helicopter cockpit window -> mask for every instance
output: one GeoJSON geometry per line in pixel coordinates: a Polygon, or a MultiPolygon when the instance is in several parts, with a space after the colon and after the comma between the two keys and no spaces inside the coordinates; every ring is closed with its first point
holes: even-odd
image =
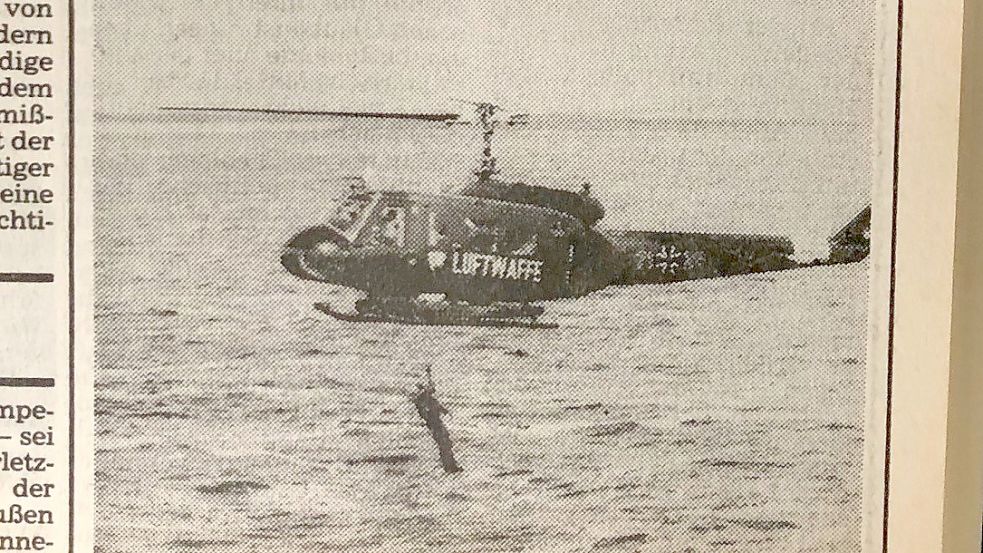
{"type": "Polygon", "coordinates": [[[405,243],[405,210],[401,207],[386,207],[381,213],[379,217],[373,221],[372,225],[366,233],[364,233],[366,242],[373,245],[382,245],[403,247],[405,243]]]}
{"type": "Polygon", "coordinates": [[[330,221],[331,225],[341,231],[346,231],[354,226],[362,219],[363,215],[372,202],[372,196],[369,194],[354,194],[345,198],[336,210],[330,221]]]}

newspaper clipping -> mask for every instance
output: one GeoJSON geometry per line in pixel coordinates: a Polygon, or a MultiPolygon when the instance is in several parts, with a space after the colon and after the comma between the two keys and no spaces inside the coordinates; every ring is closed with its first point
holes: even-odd
{"type": "Polygon", "coordinates": [[[0,550],[132,552],[348,551],[851,552],[881,550],[886,308],[880,300],[887,280],[898,5],[868,0],[839,0],[829,3],[742,1],[585,2],[373,0],[367,2],[62,0],[53,2],[4,2],[0,9],[0,299],[12,316],[0,319],[0,550]]]}

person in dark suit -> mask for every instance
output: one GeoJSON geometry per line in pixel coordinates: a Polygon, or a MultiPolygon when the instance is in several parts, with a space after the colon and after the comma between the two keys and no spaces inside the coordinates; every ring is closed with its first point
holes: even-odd
{"type": "Polygon", "coordinates": [[[435,397],[435,387],[432,377],[431,369],[428,365],[425,370],[425,381],[416,384],[416,393],[411,397],[419,415],[424,421],[438,447],[440,461],[445,473],[454,473],[463,470],[457,463],[452,450],[452,443],[449,432],[443,422],[441,416],[450,412],[435,397]]]}

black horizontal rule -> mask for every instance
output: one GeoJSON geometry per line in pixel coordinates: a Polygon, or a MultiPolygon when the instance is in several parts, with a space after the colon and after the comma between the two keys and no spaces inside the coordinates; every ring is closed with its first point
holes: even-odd
{"type": "Polygon", "coordinates": [[[54,281],[54,275],[49,273],[6,272],[8,273],[0,273],[0,282],[19,283],[49,283],[54,281]]]}
{"type": "Polygon", "coordinates": [[[22,377],[0,377],[0,387],[21,387],[44,388],[54,387],[55,383],[54,378],[22,377]]]}

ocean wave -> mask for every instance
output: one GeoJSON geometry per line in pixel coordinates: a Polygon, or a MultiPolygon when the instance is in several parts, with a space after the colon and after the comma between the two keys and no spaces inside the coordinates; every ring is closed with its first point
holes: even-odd
{"type": "Polygon", "coordinates": [[[256,491],[269,489],[269,485],[258,482],[245,480],[231,480],[209,485],[200,485],[195,487],[195,490],[203,494],[216,495],[224,494],[241,495],[256,491]]]}

